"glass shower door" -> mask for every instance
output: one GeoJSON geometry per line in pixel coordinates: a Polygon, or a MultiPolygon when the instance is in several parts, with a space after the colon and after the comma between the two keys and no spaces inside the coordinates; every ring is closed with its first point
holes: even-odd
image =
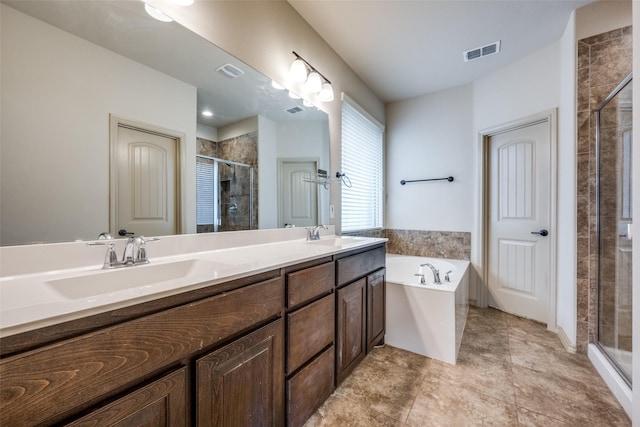
{"type": "Polygon", "coordinates": [[[256,228],[257,220],[257,210],[254,201],[255,193],[253,173],[254,169],[249,165],[211,157],[196,155],[196,214],[197,229],[198,233],[207,232],[248,230],[256,228]]]}
{"type": "Polygon", "coordinates": [[[598,179],[597,183],[599,248],[598,253],[598,343],[625,380],[631,385],[632,333],[632,249],[633,227],[632,196],[632,82],[630,74],[596,109],[596,126],[598,150],[598,179]]]}

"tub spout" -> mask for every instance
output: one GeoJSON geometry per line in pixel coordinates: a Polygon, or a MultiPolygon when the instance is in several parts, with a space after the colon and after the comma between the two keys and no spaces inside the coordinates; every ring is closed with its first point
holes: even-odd
{"type": "Polygon", "coordinates": [[[421,264],[420,267],[424,267],[425,266],[429,267],[432,271],[434,278],[434,284],[441,284],[441,282],[439,274],[439,270],[436,269],[433,265],[429,263],[424,263],[426,264],[421,264]]]}

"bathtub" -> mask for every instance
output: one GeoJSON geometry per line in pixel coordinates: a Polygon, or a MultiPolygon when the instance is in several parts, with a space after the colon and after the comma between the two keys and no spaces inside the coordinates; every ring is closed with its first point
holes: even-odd
{"type": "Polygon", "coordinates": [[[393,346],[452,364],[456,362],[468,311],[469,261],[430,258],[387,254],[386,259],[386,279],[387,283],[386,298],[386,328],[385,343],[393,346]],[[434,284],[433,273],[429,267],[419,267],[425,263],[430,263],[439,270],[442,284],[434,284]],[[420,284],[420,277],[414,274],[425,274],[426,285],[420,284]],[[450,282],[445,282],[445,273],[450,272],[450,282]]]}

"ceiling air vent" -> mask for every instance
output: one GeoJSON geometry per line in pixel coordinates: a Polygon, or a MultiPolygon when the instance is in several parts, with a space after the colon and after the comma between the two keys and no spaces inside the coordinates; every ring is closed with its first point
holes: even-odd
{"type": "Polygon", "coordinates": [[[464,61],[466,62],[477,59],[487,56],[495,54],[500,52],[501,40],[493,43],[480,47],[464,52],[464,61]]]}
{"type": "Polygon", "coordinates": [[[299,113],[304,111],[304,109],[298,106],[294,106],[294,107],[289,108],[284,111],[288,112],[290,114],[294,114],[299,113]]]}
{"type": "Polygon", "coordinates": [[[244,74],[244,71],[243,71],[237,67],[231,64],[228,63],[223,65],[216,69],[216,71],[224,75],[229,78],[233,79],[239,77],[244,74]]]}

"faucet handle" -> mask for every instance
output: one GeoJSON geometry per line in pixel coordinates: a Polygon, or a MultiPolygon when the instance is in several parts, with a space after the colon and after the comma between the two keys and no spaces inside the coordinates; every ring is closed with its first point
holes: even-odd
{"type": "Polygon", "coordinates": [[[146,239],[142,236],[134,237],[137,248],[135,260],[135,264],[147,264],[150,262],[148,258],[146,247],[146,243],[153,242],[160,240],[159,238],[152,238],[146,239]]]}
{"type": "Polygon", "coordinates": [[[421,284],[426,284],[425,276],[424,274],[420,274],[416,273],[416,274],[413,275],[415,276],[419,276],[421,278],[420,281],[421,284]]]}
{"type": "Polygon", "coordinates": [[[450,282],[451,281],[450,278],[450,274],[454,271],[450,270],[445,273],[445,280],[446,282],[450,282]]]}
{"type": "Polygon", "coordinates": [[[115,267],[119,265],[119,264],[115,250],[115,243],[113,239],[109,240],[103,239],[99,241],[89,242],[88,241],[87,246],[108,246],[107,253],[106,253],[102,269],[110,269],[115,267]]]}

